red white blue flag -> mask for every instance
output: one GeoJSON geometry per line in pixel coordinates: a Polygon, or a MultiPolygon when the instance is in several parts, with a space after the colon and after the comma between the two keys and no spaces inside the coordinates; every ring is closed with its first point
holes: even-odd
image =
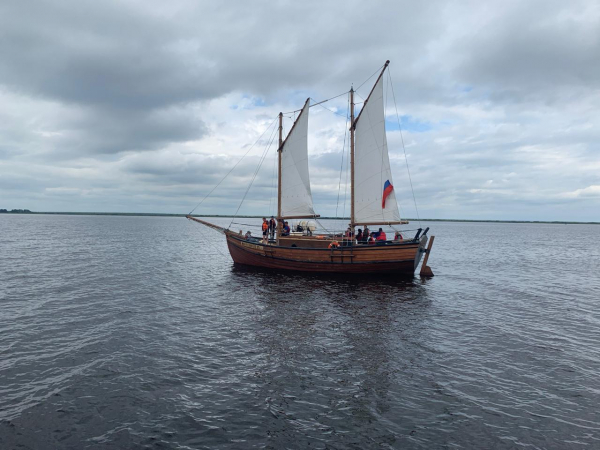
{"type": "Polygon", "coordinates": [[[390,182],[389,180],[386,180],[383,187],[382,205],[382,209],[386,207],[385,206],[386,198],[390,195],[393,190],[393,186],[390,182]]]}

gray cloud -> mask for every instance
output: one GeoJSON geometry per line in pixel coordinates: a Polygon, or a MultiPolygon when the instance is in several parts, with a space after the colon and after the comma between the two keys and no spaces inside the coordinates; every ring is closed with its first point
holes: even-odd
{"type": "MultiPolygon", "coordinates": [[[[0,197],[9,203],[0,207],[40,209],[185,212],[217,183],[265,129],[278,112],[297,109],[307,96],[320,99],[357,87],[387,59],[392,61],[391,74],[400,115],[406,118],[404,139],[422,216],[441,217],[551,219],[559,217],[598,221],[600,98],[598,86],[600,31],[600,11],[594,3],[546,1],[488,3],[472,2],[278,2],[274,4],[243,2],[96,2],[8,2],[0,4],[0,197]],[[423,130],[411,129],[411,124],[428,124],[423,130]]],[[[345,121],[320,108],[311,109],[311,170],[315,203],[323,214],[335,213],[345,121]]],[[[206,206],[214,212],[237,207],[268,137],[264,138],[206,206]]],[[[399,132],[388,136],[402,214],[415,215],[399,132]]],[[[257,199],[249,209],[272,208],[272,156],[270,152],[250,194],[257,199]]],[[[345,97],[325,104],[345,114],[345,97]]],[[[370,81],[358,91],[365,98],[370,81]]],[[[395,112],[390,102],[387,109],[391,119],[395,112]]]]}

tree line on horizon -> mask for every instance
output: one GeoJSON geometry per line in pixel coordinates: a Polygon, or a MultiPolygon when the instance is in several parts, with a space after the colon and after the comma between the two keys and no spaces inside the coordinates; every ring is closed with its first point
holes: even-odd
{"type": "Polygon", "coordinates": [[[9,211],[10,210],[4,209],[0,209],[0,213],[31,213],[31,211],[27,209],[13,209],[9,211]]]}

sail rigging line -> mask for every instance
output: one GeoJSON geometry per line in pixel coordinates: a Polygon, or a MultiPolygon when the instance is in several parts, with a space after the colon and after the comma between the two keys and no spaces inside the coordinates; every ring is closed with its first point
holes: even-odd
{"type": "MultiPolygon", "coordinates": [[[[226,257],[228,256],[224,253],[217,247],[212,243],[210,239],[207,239],[206,242],[208,242],[211,247],[218,252],[221,256],[226,257]]],[[[217,229],[210,227],[206,227],[220,234],[223,234],[218,230],[217,229]]],[[[190,223],[191,225],[191,222],[190,223]]]]}
{"type": "Polygon", "coordinates": [[[388,66],[388,75],[392,92],[396,114],[400,133],[402,146],[405,158],[405,161],[410,184],[414,203],[418,222],[421,227],[421,222],[413,186],[407,157],[403,137],[396,100],[392,82],[391,81],[391,72],[388,66]]]}
{"type": "Polygon", "coordinates": [[[276,129],[275,127],[268,141],[264,151],[259,161],[259,163],[256,169],[248,187],[232,219],[232,224],[235,219],[255,179],[259,172],[262,165],[275,138],[275,133],[276,129]]]}
{"type": "Polygon", "coordinates": [[[315,217],[315,222],[326,232],[332,234],[333,232],[329,230],[326,226],[323,225],[321,221],[320,221],[316,218],[315,217]]]}
{"type": "MultiPolygon", "coordinates": [[[[329,101],[347,94],[350,91],[347,91],[340,94],[318,102],[312,98],[310,99],[316,102],[312,104],[307,107],[311,108],[317,106],[329,101]]],[[[302,108],[295,110],[282,113],[282,114],[286,115],[287,114],[294,114],[302,110],[302,108]]]]}
{"type": "Polygon", "coordinates": [[[341,184],[343,169],[344,158],[345,152],[345,148],[348,130],[349,110],[349,104],[350,100],[348,96],[347,105],[348,105],[347,109],[345,126],[344,139],[342,150],[342,155],[340,169],[340,173],[338,187],[338,193],[336,207],[336,218],[338,215],[339,200],[340,198],[341,184]]]}
{"type": "Polygon", "coordinates": [[[371,76],[370,76],[360,85],[358,87],[355,91],[355,93],[368,81],[374,76],[379,73],[380,73],[382,68],[383,68],[385,64],[380,66],[379,67],[371,76]]]}
{"type": "MultiPolygon", "coordinates": [[[[346,160],[346,173],[345,186],[344,197],[343,210],[342,217],[345,217],[345,211],[347,200],[348,180],[348,178],[350,174],[350,154],[346,160]]],[[[353,150],[349,149],[349,153],[353,150]]]]}
{"type": "Polygon", "coordinates": [[[264,151],[248,187],[234,215],[230,224],[230,228],[235,219],[254,181],[262,165],[275,138],[275,132],[278,128],[274,128],[270,138],[264,151]]]}
{"type": "MultiPolygon", "coordinates": [[[[318,105],[334,114],[335,114],[341,117],[346,117],[347,119],[347,114],[345,115],[339,113],[329,108],[328,108],[321,104],[322,102],[319,103],[311,105],[312,108],[312,106],[316,106],[318,105]]],[[[315,101],[315,100],[311,98],[311,100],[315,101]]]]}
{"type": "MultiPolygon", "coordinates": [[[[316,102],[311,105],[309,105],[309,108],[320,105],[334,99],[342,96],[348,94],[349,91],[346,91],[342,93],[321,101],[317,102],[313,99],[311,97],[311,99],[316,102]]],[[[355,95],[358,89],[359,89],[375,75],[380,72],[383,67],[386,64],[379,66],[379,68],[362,83],[358,87],[355,91],[355,95]]],[[[303,108],[292,111],[285,112],[282,114],[290,114],[298,112],[302,110],[302,109],[303,108]]]]}
{"type": "Polygon", "coordinates": [[[274,119],[269,125],[263,132],[257,140],[250,148],[238,161],[230,170],[219,182],[196,206],[190,211],[189,216],[210,196],[220,185],[230,174],[241,162],[256,145],[261,140],[264,135],[271,127],[275,123],[277,119],[274,119]]]}
{"type": "MultiPolygon", "coordinates": [[[[227,258],[227,255],[223,252],[217,247],[216,247],[214,243],[212,243],[210,239],[207,239],[206,242],[208,242],[211,247],[215,250],[222,256],[226,258],[227,258]]],[[[219,231],[214,229],[212,230],[220,234],[219,231]]]]}
{"type": "Polygon", "coordinates": [[[235,222],[231,222],[231,224],[240,225],[257,228],[262,229],[262,226],[260,225],[255,224],[251,224],[235,222]]]}
{"type": "MultiPolygon", "coordinates": [[[[269,210],[269,214],[271,214],[271,216],[277,216],[277,212],[276,211],[272,211],[271,206],[271,201],[277,197],[274,193],[276,191],[275,188],[275,181],[277,178],[277,167],[278,157],[274,158],[274,163],[272,179],[272,188],[270,202],[269,210]]],[[[282,133],[285,135],[286,130],[285,129],[284,123],[283,121],[281,125],[282,127],[282,133]]],[[[283,116],[290,119],[291,119],[291,116],[283,116]]],[[[276,205],[274,203],[273,205],[273,209],[274,209],[276,205]]],[[[277,157],[277,152],[276,155],[277,157]]]]}
{"type": "Polygon", "coordinates": [[[273,200],[275,196],[274,194],[275,190],[275,182],[276,174],[277,162],[277,158],[274,158],[272,176],[272,180],[271,191],[269,201],[269,214],[274,215],[274,213],[272,209],[272,206],[273,200]]]}

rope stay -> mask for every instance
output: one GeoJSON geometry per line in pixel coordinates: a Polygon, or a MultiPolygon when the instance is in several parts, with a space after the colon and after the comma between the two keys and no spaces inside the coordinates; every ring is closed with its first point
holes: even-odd
{"type": "Polygon", "coordinates": [[[258,143],[269,129],[273,126],[277,119],[274,119],[264,131],[257,140],[250,148],[238,161],[220,181],[190,212],[189,215],[190,215],[210,196],[220,185],[230,174],[241,162],[258,143]]]}
{"type": "MultiPolygon", "coordinates": [[[[325,102],[320,102],[312,105],[310,107],[318,105],[334,114],[335,114],[341,117],[345,117],[347,121],[348,115],[348,111],[345,115],[335,111],[321,104],[325,102]]],[[[312,98],[311,96],[311,100],[316,101],[312,98]]]]}
{"type": "Polygon", "coordinates": [[[338,216],[338,212],[339,202],[340,198],[341,184],[343,169],[344,158],[345,152],[348,129],[349,111],[349,103],[350,101],[349,96],[347,101],[348,105],[346,116],[345,127],[344,138],[342,150],[342,155],[340,167],[340,173],[338,187],[338,193],[336,207],[336,217],[338,216]]]}
{"type": "Polygon", "coordinates": [[[388,70],[389,84],[391,87],[397,119],[401,140],[407,171],[412,194],[418,221],[421,228],[421,221],[418,209],[415,195],[411,176],[405,147],[401,125],[393,85],[391,81],[391,71],[388,65],[388,70]]]}
{"type": "Polygon", "coordinates": [[[270,196],[269,201],[269,214],[274,215],[274,210],[275,206],[272,207],[273,201],[276,197],[275,181],[277,177],[276,173],[277,171],[277,158],[274,158],[273,162],[272,181],[270,196]]]}
{"type": "MultiPolygon", "coordinates": [[[[311,105],[309,105],[309,108],[320,105],[329,101],[347,94],[350,91],[346,91],[342,93],[324,100],[317,102],[311,97],[311,98],[314,102],[316,102],[311,105]]],[[[290,114],[294,114],[302,110],[300,109],[296,109],[298,110],[290,111],[282,113],[283,115],[290,114]]]]}
{"type": "MultiPolygon", "coordinates": [[[[210,239],[205,240],[207,241],[212,248],[218,252],[221,256],[226,257],[228,256],[219,249],[219,248],[214,245],[210,239]]],[[[219,231],[211,227],[206,227],[218,233],[220,233],[219,231]]]]}
{"type": "Polygon", "coordinates": [[[385,64],[382,65],[370,76],[360,85],[358,87],[355,92],[359,90],[362,86],[374,76],[380,73],[385,64]]]}
{"type": "Polygon", "coordinates": [[[259,163],[255,171],[248,187],[234,215],[230,224],[230,228],[235,219],[252,185],[256,178],[272,144],[275,138],[275,135],[278,128],[274,127],[271,136],[267,142],[267,144],[259,161],[259,163]]]}

